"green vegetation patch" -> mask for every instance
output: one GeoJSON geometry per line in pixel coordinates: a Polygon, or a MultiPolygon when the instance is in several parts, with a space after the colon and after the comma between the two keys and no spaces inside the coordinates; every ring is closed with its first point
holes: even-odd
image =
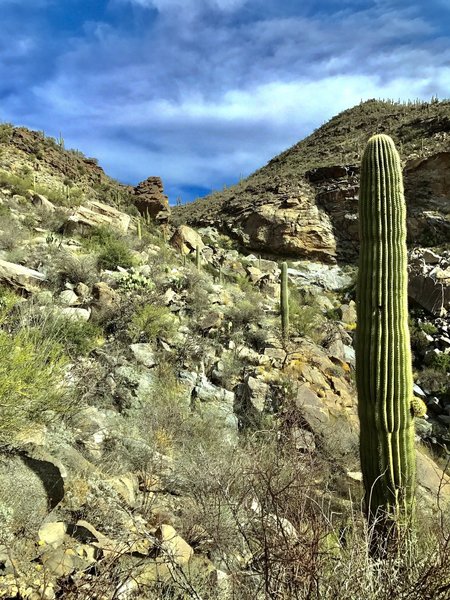
{"type": "Polygon", "coordinates": [[[136,261],[126,241],[123,237],[118,236],[117,231],[107,227],[99,227],[92,230],[87,237],[83,239],[84,245],[90,250],[99,252],[98,257],[98,266],[102,269],[115,270],[119,266],[125,268],[129,268],[134,266],[136,261]]]}
{"type": "Polygon", "coordinates": [[[54,418],[56,414],[66,412],[67,406],[63,383],[65,368],[68,362],[61,345],[56,339],[44,338],[39,330],[32,328],[25,328],[14,335],[0,329],[0,447],[13,445],[18,433],[23,432],[37,423],[45,423],[54,418]]]}
{"type": "Polygon", "coordinates": [[[129,327],[129,332],[133,341],[151,341],[160,338],[169,338],[175,334],[176,330],[176,325],[175,318],[167,307],[153,304],[149,304],[140,309],[132,318],[129,327]]]}

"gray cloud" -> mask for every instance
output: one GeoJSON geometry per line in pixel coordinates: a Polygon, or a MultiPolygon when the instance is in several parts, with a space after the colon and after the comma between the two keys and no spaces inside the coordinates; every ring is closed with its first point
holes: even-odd
{"type": "Polygon", "coordinates": [[[369,97],[402,98],[446,94],[450,84],[450,54],[448,39],[435,35],[435,25],[425,18],[413,3],[376,1],[363,8],[359,2],[338,2],[328,18],[290,10],[280,17],[278,5],[266,2],[274,11],[258,12],[258,0],[113,0],[111,10],[131,10],[132,3],[139,12],[138,20],[129,19],[123,27],[102,22],[86,23],[82,33],[70,38],[41,76],[29,77],[30,62],[26,60],[39,39],[26,32],[9,47],[13,74],[25,81],[28,73],[28,87],[11,90],[3,104],[3,112],[10,120],[21,121],[36,127],[63,131],[68,142],[99,158],[113,175],[133,182],[153,173],[162,175],[172,197],[185,187],[217,187],[246,175],[341,110],[369,97]]]}

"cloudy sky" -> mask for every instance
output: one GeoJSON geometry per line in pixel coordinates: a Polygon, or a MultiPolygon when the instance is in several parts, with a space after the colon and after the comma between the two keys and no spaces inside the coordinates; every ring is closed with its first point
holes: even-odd
{"type": "Polygon", "coordinates": [[[450,96],[450,0],[131,0],[0,0],[0,120],[41,130],[56,137],[61,130],[68,147],[78,148],[89,156],[95,156],[110,175],[133,185],[150,175],[161,175],[172,204],[178,195],[185,201],[238,181],[339,112],[367,98],[444,98],[450,96]]]}

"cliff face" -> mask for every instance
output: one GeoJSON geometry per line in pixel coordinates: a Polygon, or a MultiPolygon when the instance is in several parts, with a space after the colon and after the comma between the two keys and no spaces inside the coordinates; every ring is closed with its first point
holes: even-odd
{"type": "Polygon", "coordinates": [[[405,191],[408,208],[408,242],[412,245],[430,246],[447,243],[450,238],[450,169],[450,102],[406,106],[372,101],[340,114],[300,143],[272,160],[266,166],[235,186],[173,211],[175,222],[199,225],[213,225],[232,235],[246,248],[264,253],[302,258],[318,259],[325,262],[352,261],[356,258],[358,241],[357,201],[359,186],[359,154],[369,136],[378,131],[386,131],[394,137],[404,161],[405,191]]]}

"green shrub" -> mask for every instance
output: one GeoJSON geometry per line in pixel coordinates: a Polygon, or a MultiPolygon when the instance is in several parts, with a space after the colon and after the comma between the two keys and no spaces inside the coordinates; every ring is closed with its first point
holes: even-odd
{"type": "Polygon", "coordinates": [[[15,219],[8,217],[3,217],[0,226],[0,249],[7,250],[12,250],[20,246],[26,237],[25,231],[20,227],[15,219]]]}
{"type": "Polygon", "coordinates": [[[78,320],[67,318],[58,317],[55,322],[54,327],[55,335],[60,342],[68,356],[72,359],[81,356],[87,356],[93,350],[101,344],[103,340],[103,331],[101,327],[89,321],[78,320]]]}
{"type": "Polygon", "coordinates": [[[38,329],[25,327],[14,335],[0,329],[0,447],[15,445],[18,434],[38,423],[45,423],[54,418],[56,413],[63,413],[68,409],[66,394],[64,393],[63,380],[67,359],[59,342],[52,338],[45,338],[38,329]]]}
{"type": "Polygon", "coordinates": [[[253,293],[250,297],[246,297],[229,308],[227,312],[227,317],[231,322],[235,331],[247,325],[256,323],[263,317],[263,311],[261,307],[260,298],[253,293]]]}
{"type": "Polygon", "coordinates": [[[92,230],[87,237],[83,241],[84,245],[90,250],[99,252],[97,261],[99,268],[103,269],[114,270],[119,266],[125,268],[133,267],[135,263],[134,257],[124,238],[120,237],[116,231],[107,227],[100,227],[92,230]]]}
{"type": "Polygon", "coordinates": [[[175,334],[176,330],[176,324],[173,315],[167,307],[153,304],[149,304],[140,309],[132,318],[129,328],[129,333],[133,341],[151,341],[160,338],[169,338],[175,334]]]}
{"type": "Polygon", "coordinates": [[[98,255],[98,266],[102,269],[114,270],[119,266],[125,268],[131,267],[136,263],[132,253],[125,243],[120,238],[109,242],[98,255]]]}
{"type": "Polygon", "coordinates": [[[429,357],[427,357],[427,362],[430,367],[436,370],[441,372],[446,373],[450,371],[450,354],[440,353],[438,354],[434,353],[430,353],[429,357]]]}
{"type": "Polygon", "coordinates": [[[431,393],[435,393],[439,394],[445,392],[448,385],[448,376],[444,371],[435,369],[436,368],[424,368],[418,375],[418,381],[421,387],[425,390],[431,393]]]}
{"type": "Polygon", "coordinates": [[[47,306],[47,310],[43,311],[41,306],[37,305],[32,301],[22,303],[10,318],[9,323],[11,330],[19,331],[23,328],[32,327],[39,331],[43,339],[54,340],[71,360],[81,356],[86,356],[94,349],[103,343],[103,328],[96,323],[75,318],[63,313],[58,309],[52,310],[51,306],[47,306]]]}
{"type": "Polygon", "coordinates": [[[49,269],[47,274],[50,281],[58,288],[62,288],[67,281],[75,285],[79,283],[85,283],[87,286],[96,282],[98,273],[97,268],[97,262],[95,257],[91,255],[77,255],[63,249],[54,251],[55,255],[49,263],[49,269]]]}
{"type": "Polygon", "coordinates": [[[289,290],[289,308],[292,334],[298,335],[302,337],[309,337],[316,340],[320,326],[323,321],[323,316],[319,308],[313,305],[314,298],[307,295],[303,295],[295,288],[291,286],[289,290]]]}
{"type": "Polygon", "coordinates": [[[428,322],[420,324],[420,328],[423,332],[427,334],[432,335],[436,334],[438,331],[437,327],[433,324],[428,322]]]}
{"type": "Polygon", "coordinates": [[[25,196],[28,190],[33,187],[33,182],[31,176],[20,176],[4,171],[0,171],[0,187],[4,187],[10,190],[14,194],[25,196]]]}

